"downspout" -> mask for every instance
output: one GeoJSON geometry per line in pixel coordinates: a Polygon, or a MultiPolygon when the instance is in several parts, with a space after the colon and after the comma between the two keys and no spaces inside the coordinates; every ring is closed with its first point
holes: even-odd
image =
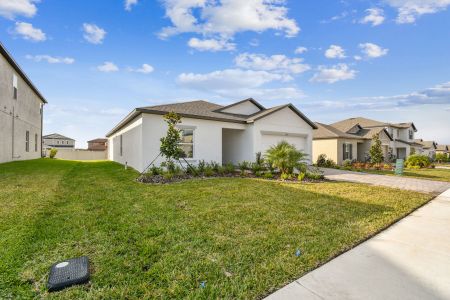
{"type": "Polygon", "coordinates": [[[41,114],[41,125],[40,140],[40,144],[41,158],[45,157],[44,156],[43,149],[43,144],[42,140],[43,142],[42,136],[43,138],[43,111],[44,103],[42,103],[40,108],[41,114]]]}
{"type": "Polygon", "coordinates": [[[15,124],[14,120],[15,118],[15,114],[14,105],[12,108],[12,130],[11,134],[12,133],[11,137],[12,143],[12,159],[13,161],[15,157],[14,154],[14,128],[15,124]]]}

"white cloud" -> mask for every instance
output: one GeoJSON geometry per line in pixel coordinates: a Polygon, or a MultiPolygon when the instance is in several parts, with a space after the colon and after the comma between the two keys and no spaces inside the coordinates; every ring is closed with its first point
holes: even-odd
{"type": "Polygon", "coordinates": [[[119,71],[119,69],[114,63],[110,62],[107,61],[97,67],[97,70],[103,72],[115,72],[119,71]]]}
{"type": "Polygon", "coordinates": [[[37,13],[37,9],[34,3],[39,2],[38,0],[0,0],[0,15],[8,19],[13,19],[17,16],[33,17],[37,13]]]}
{"type": "Polygon", "coordinates": [[[235,0],[218,1],[214,0],[163,0],[166,12],[166,17],[170,19],[172,26],[163,28],[159,34],[160,38],[167,38],[176,34],[189,32],[200,34],[217,39],[228,40],[233,38],[234,34],[238,32],[249,31],[262,32],[268,30],[274,30],[284,32],[286,37],[292,37],[297,35],[300,30],[295,20],[287,17],[288,9],[286,8],[284,0],[247,0],[249,1],[235,0]]]}
{"type": "Polygon", "coordinates": [[[209,39],[203,39],[203,40],[196,38],[191,38],[188,42],[188,46],[195,49],[199,51],[210,51],[214,52],[219,51],[228,51],[235,50],[235,44],[229,42],[225,40],[209,39]]]}
{"type": "Polygon", "coordinates": [[[138,2],[138,0],[125,0],[125,9],[128,11],[130,11],[132,7],[133,6],[137,4],[138,2]]]}
{"type": "Polygon", "coordinates": [[[83,37],[89,42],[93,44],[101,44],[106,35],[107,32],[103,29],[94,24],[84,23],[83,26],[83,30],[84,32],[83,37]]]}
{"type": "Polygon", "coordinates": [[[357,62],[358,61],[362,60],[362,57],[359,55],[355,55],[354,58],[357,62]]]}
{"type": "Polygon", "coordinates": [[[256,54],[245,53],[238,55],[235,59],[235,64],[239,67],[249,69],[258,70],[279,72],[284,73],[290,73],[297,74],[302,73],[310,69],[310,66],[302,63],[304,59],[298,58],[289,58],[284,55],[277,55],[267,56],[263,54],[256,54]]]}
{"type": "Polygon", "coordinates": [[[372,26],[376,26],[381,25],[384,21],[385,19],[383,10],[379,8],[371,8],[366,10],[367,15],[364,18],[360,20],[360,23],[365,24],[371,23],[372,26]]]}
{"type": "Polygon", "coordinates": [[[294,52],[296,54],[302,54],[308,51],[309,50],[305,47],[299,46],[301,47],[297,47],[294,52]]]}
{"type": "Polygon", "coordinates": [[[26,55],[26,58],[38,62],[45,61],[51,64],[56,64],[60,63],[65,64],[73,64],[75,61],[75,59],[68,57],[56,57],[48,55],[37,55],[33,56],[31,55],[26,55]]]}
{"type": "Polygon", "coordinates": [[[414,23],[417,18],[425,14],[433,14],[445,10],[450,4],[450,0],[383,0],[388,4],[398,10],[398,14],[396,22],[401,24],[408,23],[414,23]]]}
{"type": "Polygon", "coordinates": [[[130,68],[129,67],[129,71],[134,72],[146,74],[152,73],[154,71],[154,67],[148,64],[143,63],[141,67],[136,69],[130,68]]]}
{"type": "Polygon", "coordinates": [[[363,44],[359,44],[359,47],[363,50],[361,50],[366,57],[369,58],[376,58],[381,57],[387,54],[389,50],[388,49],[384,49],[381,47],[375,44],[371,43],[361,43],[363,44]]]}
{"type": "Polygon", "coordinates": [[[288,75],[270,73],[266,71],[260,71],[236,69],[226,69],[224,70],[215,71],[208,73],[199,74],[193,73],[183,73],[178,76],[177,81],[180,85],[191,88],[200,89],[208,89],[217,90],[243,88],[253,88],[262,86],[264,84],[275,81],[289,81],[293,79],[288,75]]]}
{"type": "Polygon", "coordinates": [[[46,35],[41,29],[35,28],[34,28],[32,24],[24,22],[16,22],[15,25],[14,33],[17,34],[21,35],[23,39],[35,41],[44,41],[47,39],[46,35]]]}
{"type": "Polygon", "coordinates": [[[345,50],[340,46],[336,45],[332,45],[325,51],[325,55],[327,58],[334,59],[341,59],[346,57],[345,54],[345,50]]]}
{"type": "Polygon", "coordinates": [[[356,75],[356,71],[349,68],[350,67],[346,64],[341,63],[334,66],[329,67],[321,66],[318,67],[318,72],[309,80],[312,82],[317,82],[334,83],[339,81],[353,79],[356,75]]]}

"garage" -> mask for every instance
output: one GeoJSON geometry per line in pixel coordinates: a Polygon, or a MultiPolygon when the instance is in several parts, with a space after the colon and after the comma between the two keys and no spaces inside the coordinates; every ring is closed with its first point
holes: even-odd
{"type": "Polygon", "coordinates": [[[288,133],[275,133],[261,132],[261,147],[263,155],[271,146],[275,145],[281,141],[286,141],[291,144],[292,144],[299,150],[305,151],[306,145],[306,136],[298,134],[288,133]]]}

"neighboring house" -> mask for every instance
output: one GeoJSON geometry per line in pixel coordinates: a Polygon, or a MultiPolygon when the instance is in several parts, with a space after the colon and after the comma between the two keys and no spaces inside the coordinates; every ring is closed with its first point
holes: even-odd
{"type": "Polygon", "coordinates": [[[324,154],[338,164],[342,164],[345,159],[361,161],[366,161],[368,153],[372,144],[372,137],[378,133],[382,144],[383,156],[388,157],[389,148],[393,139],[384,127],[377,127],[365,129],[358,126],[347,132],[342,131],[330,125],[315,123],[319,128],[313,132],[313,161],[317,161],[317,159],[320,154],[324,154]]]}
{"type": "Polygon", "coordinates": [[[449,146],[447,145],[437,145],[436,150],[435,149],[436,154],[443,154],[447,156],[448,158],[449,154],[449,146]]]}
{"type": "Polygon", "coordinates": [[[434,159],[436,155],[437,143],[434,141],[424,141],[421,139],[416,139],[415,142],[422,145],[422,149],[423,149],[421,154],[424,155],[426,155],[432,159],[434,159]]]}
{"type": "Polygon", "coordinates": [[[109,141],[105,138],[99,138],[92,140],[88,141],[88,150],[95,151],[105,151],[107,148],[107,141],[109,141]]]}
{"type": "Polygon", "coordinates": [[[417,130],[413,122],[403,123],[392,123],[382,122],[360,117],[355,118],[350,118],[332,124],[330,125],[346,133],[355,134],[363,130],[374,130],[378,131],[385,129],[392,139],[389,143],[387,150],[387,156],[385,158],[389,157],[394,158],[399,158],[403,159],[410,155],[411,145],[414,144],[414,135],[417,130]]]}
{"type": "Polygon", "coordinates": [[[256,152],[264,153],[270,147],[283,140],[295,145],[297,149],[302,150],[311,157],[312,151],[312,135],[316,125],[291,104],[278,106],[267,109],[253,99],[247,99],[227,106],[223,106],[205,101],[195,101],[138,108],[135,109],[107,134],[108,140],[108,156],[110,160],[131,166],[140,172],[157,157],[156,164],[163,162],[163,158],[158,156],[160,152],[160,139],[166,135],[167,125],[162,117],[169,112],[174,112],[182,116],[182,123],[178,125],[182,135],[181,147],[184,151],[187,160],[192,163],[197,163],[201,160],[236,164],[242,161],[254,161],[256,152]]]}
{"type": "Polygon", "coordinates": [[[70,149],[74,149],[75,147],[75,140],[71,138],[62,135],[60,134],[54,133],[47,135],[43,136],[43,145],[44,149],[49,149],[54,148],[58,149],[59,148],[70,149]]]}
{"type": "Polygon", "coordinates": [[[33,84],[0,42],[0,149],[0,163],[16,160],[23,160],[39,158],[42,156],[41,138],[42,134],[43,106],[47,101],[33,84]]]}

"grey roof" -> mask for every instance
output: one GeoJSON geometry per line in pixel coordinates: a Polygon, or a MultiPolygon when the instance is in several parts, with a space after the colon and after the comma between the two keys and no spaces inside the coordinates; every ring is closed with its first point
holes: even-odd
{"type": "MultiPolygon", "coordinates": [[[[421,144],[422,144],[424,149],[435,148],[435,150],[437,146],[436,142],[432,141],[426,141],[420,140],[420,142],[417,142],[421,144]]],[[[416,139],[415,141],[417,141],[416,139]]]]}
{"type": "Polygon", "coordinates": [[[437,145],[437,150],[442,151],[448,151],[449,149],[447,145],[437,145]]]}
{"type": "Polygon", "coordinates": [[[389,133],[385,128],[384,126],[378,126],[380,127],[376,127],[362,128],[356,135],[360,136],[365,139],[372,139],[374,135],[379,134],[382,132],[383,132],[387,135],[390,140],[393,140],[392,136],[389,133]]]}
{"type": "Polygon", "coordinates": [[[371,119],[360,117],[356,117],[354,118],[350,118],[331,124],[334,127],[344,132],[348,131],[356,125],[361,125],[359,126],[367,128],[374,127],[385,127],[389,126],[397,128],[406,128],[413,127],[414,131],[418,131],[415,126],[414,123],[410,122],[400,123],[393,123],[383,122],[371,119]]]}
{"type": "MultiPolygon", "coordinates": [[[[142,113],[147,113],[152,114],[163,115],[169,112],[174,112],[183,117],[228,122],[247,124],[256,121],[284,108],[289,108],[306,122],[313,128],[316,129],[316,125],[310,120],[294,106],[291,104],[282,105],[266,109],[252,98],[237,102],[251,101],[262,110],[251,115],[232,114],[230,113],[221,112],[225,107],[217,104],[202,100],[160,105],[136,108],[128,115],[106,135],[108,137],[125,126],[131,121],[142,113]]],[[[226,106],[227,107],[231,107],[232,105],[226,106]]]]}
{"type": "Polygon", "coordinates": [[[35,86],[25,73],[20,67],[9,52],[6,49],[0,41],[0,52],[5,58],[9,63],[22,78],[36,94],[41,100],[43,103],[47,103],[47,101],[37,88],[35,86]]]}
{"type": "Polygon", "coordinates": [[[361,139],[362,137],[353,134],[349,134],[342,131],[330,125],[328,125],[316,122],[315,124],[317,125],[318,129],[313,132],[313,138],[316,139],[331,139],[340,138],[357,139],[361,139]]]}
{"type": "Polygon", "coordinates": [[[43,136],[43,139],[60,139],[71,140],[75,141],[74,139],[67,137],[57,133],[52,133],[54,134],[51,134],[43,136]]]}

